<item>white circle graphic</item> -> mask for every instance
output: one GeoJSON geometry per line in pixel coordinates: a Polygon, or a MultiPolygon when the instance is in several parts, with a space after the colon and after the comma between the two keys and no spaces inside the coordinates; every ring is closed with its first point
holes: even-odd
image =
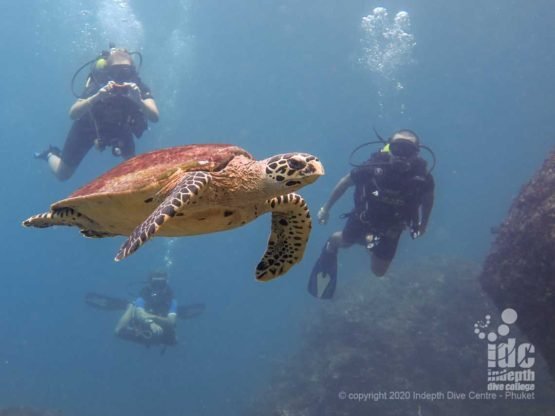
{"type": "Polygon", "coordinates": [[[516,322],[518,316],[516,311],[515,310],[511,308],[507,308],[502,312],[501,317],[502,321],[506,324],[512,324],[516,322]]]}
{"type": "Polygon", "coordinates": [[[499,325],[498,330],[499,331],[497,331],[500,336],[505,336],[509,334],[510,330],[508,325],[502,324],[503,325],[499,325]]]}

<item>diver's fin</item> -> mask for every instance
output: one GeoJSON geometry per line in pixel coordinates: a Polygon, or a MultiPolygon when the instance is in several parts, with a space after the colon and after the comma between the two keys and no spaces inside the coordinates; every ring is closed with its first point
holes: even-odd
{"type": "Polygon", "coordinates": [[[177,309],[177,317],[181,319],[191,319],[196,317],[200,315],[204,312],[205,308],[205,304],[199,303],[200,304],[179,305],[177,309]]]}
{"type": "MultiPolygon", "coordinates": [[[[108,311],[125,310],[130,302],[123,298],[119,298],[101,294],[94,292],[89,292],[84,296],[85,303],[94,308],[108,311]]],[[[201,303],[195,304],[178,305],[177,316],[178,318],[183,320],[195,318],[202,314],[206,308],[205,304],[201,303]]]]}
{"type": "Polygon", "coordinates": [[[308,290],[310,294],[317,298],[324,299],[330,299],[332,298],[336,288],[337,278],[337,252],[331,253],[327,251],[327,244],[326,244],[311,273],[308,285],[308,290]]]}
{"type": "Polygon", "coordinates": [[[125,299],[104,295],[98,293],[92,292],[88,292],[85,296],[85,303],[92,307],[103,310],[107,310],[111,311],[116,310],[125,310],[130,302],[125,299]]]}

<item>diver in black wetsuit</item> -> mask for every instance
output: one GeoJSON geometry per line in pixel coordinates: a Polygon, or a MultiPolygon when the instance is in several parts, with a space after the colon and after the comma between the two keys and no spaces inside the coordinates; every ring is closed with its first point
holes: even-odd
{"type": "Polygon", "coordinates": [[[415,239],[423,235],[426,231],[434,200],[434,179],[427,169],[427,162],[418,155],[421,146],[418,136],[412,130],[405,129],[395,132],[383,149],[373,154],[365,164],[355,168],[338,182],[329,199],[318,212],[319,223],[325,224],[329,217],[329,212],[333,206],[349,187],[354,186],[354,208],[347,216],[347,222],[343,230],[334,233],[326,243],[310,277],[308,290],[315,297],[327,299],[332,297],[336,286],[338,249],[348,247],[354,244],[365,245],[371,254],[371,269],[375,275],[382,276],[386,273],[395,255],[400,236],[405,228],[409,228],[411,237],[415,239]]]}
{"type": "MultiPolygon", "coordinates": [[[[135,155],[135,146],[133,137],[139,138],[148,126],[148,121],[157,122],[159,118],[158,109],[148,86],[141,81],[130,53],[124,49],[112,47],[109,51],[104,51],[101,56],[90,62],[94,65],[87,79],[84,91],[71,108],[69,112],[70,118],[74,121],[66,139],[63,150],[53,146],[41,152],[35,153],[35,158],[47,161],[51,170],[60,181],[70,178],[89,150],[94,146],[100,150],[111,145],[113,155],[127,159],[135,155]]],[[[75,74],[79,73],[83,66],[75,74]]]]}

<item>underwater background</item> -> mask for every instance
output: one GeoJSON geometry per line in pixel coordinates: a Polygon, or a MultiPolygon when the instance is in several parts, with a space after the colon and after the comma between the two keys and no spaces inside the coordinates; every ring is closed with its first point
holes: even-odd
{"type": "MultiPolygon", "coordinates": [[[[62,410],[65,415],[185,415],[302,414],[278,410],[275,405],[306,393],[301,389],[283,389],[285,396],[268,398],[279,372],[287,369],[285,380],[298,378],[294,366],[301,350],[313,359],[329,356],[325,348],[344,332],[320,333],[313,344],[305,339],[312,325],[341,327],[340,315],[351,292],[373,296],[368,306],[387,314],[398,293],[414,284],[405,272],[417,268],[424,284],[433,287],[435,267],[441,268],[446,295],[429,297],[440,303],[434,313],[449,317],[441,308],[462,304],[450,313],[469,326],[457,326],[458,336],[486,352],[473,332],[473,324],[489,312],[481,302],[458,304],[470,284],[492,241],[491,228],[502,221],[513,198],[545,158],[555,138],[555,53],[555,4],[550,0],[441,1],[295,0],[189,0],[166,2],[110,0],[40,0],[1,3],[0,28],[3,78],[0,111],[3,216],[0,369],[0,407],[21,405],[62,410]],[[71,179],[61,184],[49,173],[46,164],[33,160],[33,153],[51,144],[61,146],[71,122],[66,114],[74,100],[69,85],[75,70],[111,43],[143,53],[142,78],[151,88],[162,116],[137,143],[137,152],[190,143],[225,142],[240,145],[260,160],[277,153],[302,150],[319,156],[326,168],[326,176],[301,191],[314,214],[327,199],[336,182],[349,171],[348,156],[357,145],[375,139],[373,128],[386,137],[399,128],[412,128],[436,154],[436,200],[427,234],[419,241],[403,237],[390,273],[383,280],[370,275],[368,257],[360,246],[341,252],[337,301],[325,302],[312,298],[306,291],[308,275],[328,235],[344,225],[339,215],[352,207],[350,192],[335,206],[327,226],[315,224],[303,261],[284,276],[265,285],[254,281],[254,269],[265,247],[270,227],[269,215],[231,232],[177,239],[155,239],[121,264],[111,261],[123,239],[84,240],[75,229],[26,230],[19,224],[119,162],[108,152],[91,151],[71,179]],[[95,311],[82,301],[89,290],[132,299],[151,270],[166,270],[179,304],[204,303],[207,309],[199,318],[178,322],[179,345],[165,352],[124,342],[112,336],[119,313],[95,311]]],[[[389,327],[388,338],[361,343],[364,353],[385,360],[415,341],[419,334],[404,337],[401,327],[389,327]]],[[[430,380],[429,389],[454,389],[459,375],[430,366],[422,377],[430,380]]],[[[555,410],[554,393],[548,375],[536,382],[547,413],[555,410]]],[[[397,325],[403,321],[374,319],[373,311],[366,309],[367,321],[353,330],[372,333],[375,325],[397,325]]],[[[359,403],[348,414],[387,414],[370,403],[359,403]]],[[[336,387],[324,409],[315,407],[303,414],[344,414],[332,409],[336,387]]],[[[432,414],[415,405],[399,414],[432,414]]],[[[393,369],[373,372],[375,380],[389,378],[393,369]]],[[[485,374],[485,363],[464,363],[485,374]]],[[[412,299],[405,294],[401,302],[410,309],[412,299]]],[[[517,402],[523,412],[535,402],[517,402]]],[[[357,391],[379,390],[363,383],[357,391]]],[[[428,320],[415,320],[425,330],[428,320]]]]}

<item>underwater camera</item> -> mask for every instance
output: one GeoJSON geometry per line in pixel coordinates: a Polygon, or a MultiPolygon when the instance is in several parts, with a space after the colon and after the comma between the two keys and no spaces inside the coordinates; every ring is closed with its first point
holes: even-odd
{"type": "Polygon", "coordinates": [[[117,83],[113,85],[111,92],[115,95],[123,95],[127,94],[129,90],[129,86],[121,84],[117,84],[117,83]]]}

